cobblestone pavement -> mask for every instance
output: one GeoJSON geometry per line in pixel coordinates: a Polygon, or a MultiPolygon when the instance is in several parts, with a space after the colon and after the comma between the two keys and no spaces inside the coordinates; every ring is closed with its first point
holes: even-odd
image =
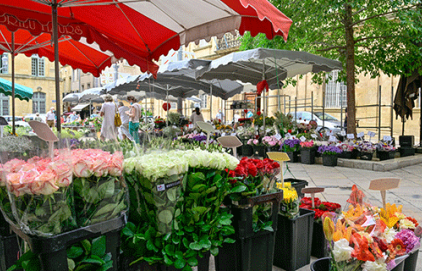
{"type": "MultiPolygon", "coordinates": [[[[320,165],[308,165],[297,163],[288,163],[291,173],[285,173],[285,178],[290,178],[295,177],[309,182],[308,187],[313,187],[317,186],[326,188],[324,193],[315,195],[326,201],[336,202],[344,206],[351,192],[351,187],[355,184],[363,191],[373,205],[382,206],[381,194],[377,191],[368,190],[370,181],[374,179],[386,177],[396,177],[401,178],[400,187],[391,191],[387,191],[386,198],[387,202],[403,205],[403,212],[408,215],[413,217],[422,223],[422,164],[407,167],[387,172],[377,172],[359,169],[340,167],[327,167],[320,165]]],[[[417,271],[422,271],[422,253],[419,254],[417,271]]],[[[297,270],[302,271],[306,271],[310,270],[309,264],[297,270]]],[[[212,258],[211,260],[211,271],[215,270],[212,258]]],[[[281,268],[273,267],[273,271],[281,271],[281,268]]],[[[256,271],[262,270],[252,270],[256,271]]]]}

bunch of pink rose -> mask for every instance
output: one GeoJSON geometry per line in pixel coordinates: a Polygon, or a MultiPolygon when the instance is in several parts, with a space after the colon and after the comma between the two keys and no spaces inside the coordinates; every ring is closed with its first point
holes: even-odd
{"type": "Polygon", "coordinates": [[[72,163],[74,178],[74,199],[78,226],[81,227],[112,219],[117,217],[128,208],[128,197],[127,188],[122,175],[123,167],[123,153],[119,151],[112,153],[98,149],[77,149],[72,151],[72,163]]]}
{"type": "Polygon", "coordinates": [[[247,143],[249,145],[260,145],[260,143],[258,139],[249,139],[247,143]]]}
{"type": "Polygon", "coordinates": [[[3,181],[1,185],[2,202],[1,206],[9,222],[18,226],[26,233],[42,236],[49,236],[70,230],[76,227],[76,220],[71,203],[73,199],[72,178],[72,170],[69,152],[56,150],[55,149],[53,158],[48,158],[34,157],[26,161],[19,159],[12,159],[3,165],[3,181]],[[6,187],[9,193],[6,197],[6,187]]]}
{"type": "Polygon", "coordinates": [[[274,147],[281,146],[282,142],[283,141],[276,138],[278,137],[274,136],[266,136],[262,138],[262,143],[268,147],[274,147]]]}

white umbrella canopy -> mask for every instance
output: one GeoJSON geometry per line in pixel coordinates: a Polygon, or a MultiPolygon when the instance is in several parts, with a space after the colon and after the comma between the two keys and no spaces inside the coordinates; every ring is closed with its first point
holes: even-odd
{"type": "Polygon", "coordinates": [[[102,88],[100,87],[96,88],[94,88],[88,89],[80,93],[79,102],[83,103],[84,102],[94,102],[103,103],[104,101],[105,100],[101,97],[102,93],[102,88]]]}
{"type": "Polygon", "coordinates": [[[69,93],[71,94],[67,94],[63,99],[63,102],[71,102],[71,103],[75,102],[79,102],[79,100],[81,93],[69,93]]]}
{"type": "Polygon", "coordinates": [[[220,79],[239,80],[245,83],[250,83],[254,85],[265,79],[271,88],[276,88],[282,80],[298,75],[309,73],[309,72],[318,73],[322,71],[329,72],[333,70],[342,70],[342,65],[340,61],[334,60],[311,54],[306,52],[259,48],[245,51],[235,52],[211,61],[210,65],[197,72],[197,78],[210,80],[215,79],[220,79]]]}

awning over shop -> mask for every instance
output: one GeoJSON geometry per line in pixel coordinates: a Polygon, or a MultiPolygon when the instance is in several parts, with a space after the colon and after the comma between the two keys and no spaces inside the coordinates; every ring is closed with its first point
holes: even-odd
{"type": "Polygon", "coordinates": [[[79,104],[71,109],[71,111],[77,111],[77,112],[81,111],[85,108],[89,106],[91,104],[87,103],[89,104],[79,104]]]}

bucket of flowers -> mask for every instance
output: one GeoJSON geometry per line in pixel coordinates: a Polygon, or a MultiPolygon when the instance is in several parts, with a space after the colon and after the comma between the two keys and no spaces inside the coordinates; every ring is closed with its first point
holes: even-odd
{"type": "Polygon", "coordinates": [[[252,146],[253,150],[253,155],[258,157],[262,157],[265,158],[266,156],[266,146],[258,139],[249,139],[247,143],[248,145],[252,146]]]}
{"type": "Polygon", "coordinates": [[[293,139],[285,139],[283,143],[280,147],[280,150],[287,153],[290,159],[290,162],[299,162],[299,158],[300,150],[299,152],[300,144],[300,140],[295,138],[291,138],[293,139]]]}
{"type": "Polygon", "coordinates": [[[342,143],[338,146],[344,151],[338,155],[338,158],[351,159],[356,159],[358,155],[358,149],[357,151],[355,144],[352,142],[348,142],[350,143],[342,143]]]}
{"type": "Polygon", "coordinates": [[[314,142],[315,141],[312,140],[308,141],[300,142],[300,146],[301,162],[303,164],[314,164],[315,162],[315,153],[316,151],[314,146],[314,142]]]}
{"type": "Polygon", "coordinates": [[[274,135],[270,136],[266,136],[262,138],[262,143],[267,147],[267,151],[279,151],[282,141],[278,139],[278,137],[274,135]]]}
{"type": "Polygon", "coordinates": [[[155,128],[160,129],[161,129],[166,126],[166,122],[165,119],[164,119],[159,116],[159,117],[154,120],[155,128]]]}
{"type": "Polygon", "coordinates": [[[357,148],[359,152],[360,159],[363,160],[372,160],[375,147],[372,142],[366,141],[360,141],[358,144],[357,148]]]}
{"type": "Polygon", "coordinates": [[[362,205],[358,204],[351,205],[340,217],[333,213],[327,213],[322,216],[325,237],[329,243],[331,254],[331,258],[323,258],[318,260],[311,266],[311,270],[392,270],[396,271],[401,270],[415,270],[415,266],[411,267],[406,265],[409,255],[420,248],[420,234],[422,231],[412,220],[402,213],[401,206],[386,204],[386,209],[377,207],[369,204],[362,205]],[[331,266],[331,269],[315,269],[316,266],[320,266],[321,262],[328,262],[326,266],[331,266]]]}
{"type": "Polygon", "coordinates": [[[390,159],[394,159],[395,154],[396,152],[396,148],[392,145],[385,142],[380,142],[375,145],[376,150],[377,158],[379,158],[381,161],[390,159]]]}
{"type": "Polygon", "coordinates": [[[322,221],[321,216],[328,212],[334,212],[340,215],[341,209],[341,205],[337,203],[331,202],[323,202],[317,197],[314,198],[314,204],[315,208],[312,207],[312,198],[308,197],[303,197],[300,201],[300,208],[311,210],[315,212],[314,219],[313,228],[312,241],[311,256],[319,258],[325,257],[329,256],[328,248],[328,244],[326,240],[323,232],[322,221]]]}
{"type": "Polygon", "coordinates": [[[326,146],[327,145],[323,145],[318,148],[318,152],[322,155],[323,161],[323,165],[326,166],[333,166],[331,167],[337,166],[338,154],[342,153],[342,149],[334,145],[330,145],[326,146]]]}

